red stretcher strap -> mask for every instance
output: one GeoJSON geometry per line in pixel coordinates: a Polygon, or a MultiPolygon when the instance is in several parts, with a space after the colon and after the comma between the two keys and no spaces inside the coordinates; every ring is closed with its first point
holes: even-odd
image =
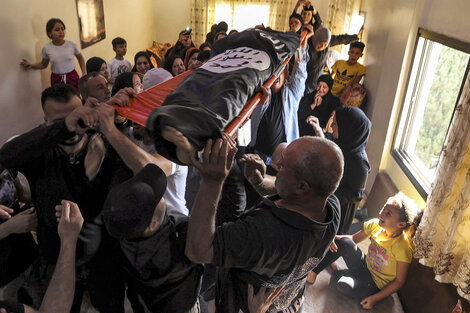
{"type": "Polygon", "coordinates": [[[187,75],[194,70],[191,69],[162,83],[152,87],[145,91],[130,99],[130,106],[125,107],[121,107],[114,105],[114,107],[119,114],[143,126],[145,126],[149,115],[155,108],[161,106],[167,96],[176,89],[179,84],[187,75]]]}

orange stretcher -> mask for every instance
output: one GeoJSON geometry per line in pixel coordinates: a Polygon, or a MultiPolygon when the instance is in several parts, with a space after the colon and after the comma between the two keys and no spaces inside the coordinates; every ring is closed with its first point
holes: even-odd
{"type": "MultiPolygon", "coordinates": [[[[130,106],[124,107],[114,106],[117,112],[121,115],[145,127],[148,116],[154,109],[162,105],[166,97],[175,90],[179,83],[189,74],[194,70],[189,70],[173,78],[155,86],[145,91],[130,99],[130,106]]],[[[224,131],[233,138],[235,138],[237,130],[244,124],[251,115],[256,106],[258,105],[262,97],[262,92],[259,91],[247,102],[239,115],[231,122],[227,126],[224,131]]],[[[285,68],[292,56],[291,56],[286,59],[272,76],[262,85],[269,89],[285,68]]],[[[301,45],[306,41],[307,31],[303,31],[301,38],[301,45]]]]}

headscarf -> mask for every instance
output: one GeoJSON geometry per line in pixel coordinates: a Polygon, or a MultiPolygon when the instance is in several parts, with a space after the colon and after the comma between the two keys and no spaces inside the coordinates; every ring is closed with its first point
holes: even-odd
{"type": "Polygon", "coordinates": [[[370,121],[361,109],[354,107],[342,107],[336,111],[336,119],[338,127],[338,138],[334,140],[339,147],[340,147],[344,154],[355,153],[365,149],[369,137],[371,125],[370,121]]]}
{"type": "Polygon", "coordinates": [[[144,51],[137,52],[134,58],[134,65],[131,71],[132,72],[137,72],[136,67],[137,59],[142,56],[143,56],[147,59],[150,66],[149,70],[150,69],[154,68],[153,63],[151,61],[150,57],[148,53],[144,51]]]}
{"type": "Polygon", "coordinates": [[[333,85],[333,79],[329,74],[325,74],[321,76],[320,76],[317,83],[317,86],[319,82],[325,82],[329,88],[328,93],[331,93],[331,89],[333,85]]]}
{"type": "Polygon", "coordinates": [[[168,57],[167,57],[165,61],[164,66],[163,68],[173,75],[174,77],[172,70],[173,64],[176,59],[181,57],[177,55],[172,55],[168,57]]]}
{"type": "Polygon", "coordinates": [[[134,72],[124,72],[119,75],[116,79],[112,89],[112,96],[113,96],[120,90],[126,87],[134,88],[133,87],[133,78],[136,73],[134,72]]]}
{"type": "Polygon", "coordinates": [[[315,49],[315,47],[318,43],[323,42],[327,42],[329,45],[331,38],[331,33],[329,29],[324,27],[320,27],[315,33],[312,38],[312,48],[315,49]]]}
{"type": "Polygon", "coordinates": [[[155,68],[150,70],[144,75],[143,80],[143,86],[144,90],[146,90],[169,79],[173,78],[173,75],[164,69],[162,68],[155,68]]]}
{"type": "Polygon", "coordinates": [[[106,63],[106,61],[101,58],[97,57],[93,57],[89,59],[88,59],[86,63],[86,69],[87,73],[96,72],[100,72],[101,67],[103,63],[106,63]]]}
{"type": "MultiPolygon", "coordinates": [[[[290,20],[293,18],[295,18],[299,20],[301,25],[303,26],[303,21],[302,16],[294,11],[290,16],[289,19],[289,26],[290,24],[290,20]]],[[[299,34],[301,33],[302,27],[296,32],[299,34]]]]}
{"type": "Polygon", "coordinates": [[[185,54],[184,63],[186,69],[188,68],[188,64],[191,57],[194,53],[200,53],[200,50],[195,47],[192,47],[188,48],[185,54]]]}

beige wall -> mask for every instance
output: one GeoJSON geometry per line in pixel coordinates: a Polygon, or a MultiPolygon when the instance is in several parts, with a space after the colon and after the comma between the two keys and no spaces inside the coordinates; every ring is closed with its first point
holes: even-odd
{"type": "Polygon", "coordinates": [[[379,169],[385,169],[399,189],[405,192],[423,206],[425,202],[418,193],[391,155],[390,150],[407,78],[418,27],[426,29],[468,42],[470,42],[470,35],[467,31],[470,27],[470,20],[465,16],[470,9],[470,2],[462,0],[441,1],[435,0],[392,1],[378,0],[364,0],[363,5],[363,10],[367,11],[366,28],[367,53],[365,62],[368,71],[365,82],[369,92],[368,96],[371,107],[368,112],[373,124],[367,152],[371,162],[372,171],[368,183],[369,191],[375,175],[379,169]]]}
{"type": "MultiPolygon", "coordinates": [[[[75,0],[18,0],[5,2],[0,11],[0,35],[1,49],[0,67],[2,71],[0,78],[0,94],[2,115],[0,126],[0,144],[13,135],[25,132],[42,122],[42,112],[40,104],[40,92],[49,85],[50,70],[36,71],[38,70],[24,71],[18,65],[22,57],[35,62],[40,59],[40,53],[43,46],[49,41],[45,32],[45,24],[50,17],[57,17],[62,19],[66,25],[66,39],[74,41],[79,45],[79,34],[75,0]]],[[[149,47],[155,37],[154,8],[154,0],[140,0],[136,1],[120,0],[104,0],[106,39],[84,49],[82,53],[86,59],[93,56],[99,56],[108,61],[114,57],[111,41],[115,36],[120,36],[126,39],[128,43],[128,51],[126,58],[133,62],[133,56],[137,51],[149,47]]]]}
{"type": "Polygon", "coordinates": [[[175,1],[163,0],[155,0],[155,16],[156,38],[157,41],[162,43],[169,42],[173,44],[177,41],[179,32],[190,25],[190,0],[179,0],[175,1]]]}

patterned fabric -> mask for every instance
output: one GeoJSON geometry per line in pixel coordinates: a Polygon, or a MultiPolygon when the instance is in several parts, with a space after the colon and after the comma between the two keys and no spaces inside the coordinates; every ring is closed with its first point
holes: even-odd
{"type": "MultiPolygon", "coordinates": [[[[210,27],[215,23],[214,16],[216,4],[220,2],[231,4],[232,12],[235,5],[240,4],[246,5],[253,4],[267,4],[270,6],[269,15],[269,25],[265,25],[279,31],[287,31],[289,28],[289,17],[291,10],[291,1],[281,0],[199,0],[191,0],[190,15],[190,24],[193,30],[192,38],[194,42],[200,44],[205,42],[206,34],[210,31],[210,27]]],[[[237,30],[242,32],[242,29],[237,30]]],[[[231,28],[229,24],[229,31],[231,28]]],[[[257,25],[254,24],[253,27],[257,25]]]]}
{"type": "Polygon", "coordinates": [[[423,218],[417,230],[414,240],[416,246],[415,255],[423,265],[433,267],[436,281],[447,283],[453,283],[457,288],[458,294],[470,301],[470,167],[470,76],[467,76],[463,92],[455,112],[436,171],[436,177],[427,200],[423,218]]]}
{"type": "MultiPolygon", "coordinates": [[[[357,0],[329,0],[328,11],[325,26],[330,29],[332,34],[339,34],[348,33],[349,29],[352,19],[353,12],[357,12],[358,7],[357,0]]],[[[330,47],[340,52],[341,52],[342,46],[330,47]]]]}

